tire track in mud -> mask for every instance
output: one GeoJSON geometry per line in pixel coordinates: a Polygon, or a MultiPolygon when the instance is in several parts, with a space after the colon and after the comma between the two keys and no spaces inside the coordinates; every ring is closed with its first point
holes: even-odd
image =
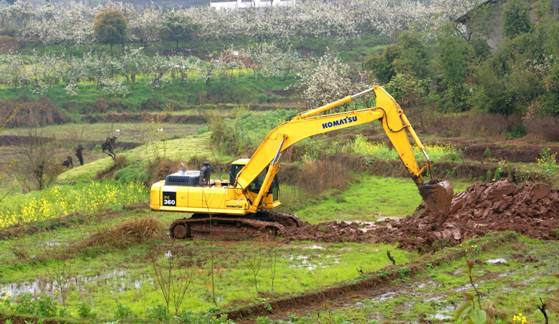
{"type": "MultiPolygon", "coordinates": [[[[290,314],[304,315],[321,308],[326,304],[333,308],[340,307],[357,299],[371,298],[382,294],[391,289],[395,289],[400,284],[395,281],[404,278],[413,278],[430,268],[440,265],[446,262],[456,260],[467,255],[467,247],[451,247],[435,254],[429,255],[419,261],[399,266],[390,266],[367,275],[366,278],[303,294],[281,298],[267,302],[252,305],[227,311],[221,314],[239,323],[253,323],[256,317],[265,316],[275,319],[285,318],[290,314]]],[[[486,241],[479,242],[478,246],[483,251],[489,250],[505,243],[510,243],[518,240],[518,234],[511,232],[505,232],[494,236],[486,241]]]]}

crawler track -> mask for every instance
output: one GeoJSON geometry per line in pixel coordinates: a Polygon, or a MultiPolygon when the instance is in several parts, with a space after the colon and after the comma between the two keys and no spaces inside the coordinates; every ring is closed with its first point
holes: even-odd
{"type": "Polygon", "coordinates": [[[289,227],[300,227],[304,225],[302,221],[293,215],[269,211],[262,211],[255,214],[237,217],[225,215],[193,214],[191,218],[187,218],[175,220],[170,226],[169,231],[171,238],[176,239],[189,239],[203,237],[218,237],[224,239],[237,239],[248,238],[258,236],[274,236],[281,235],[287,231],[289,227]]]}

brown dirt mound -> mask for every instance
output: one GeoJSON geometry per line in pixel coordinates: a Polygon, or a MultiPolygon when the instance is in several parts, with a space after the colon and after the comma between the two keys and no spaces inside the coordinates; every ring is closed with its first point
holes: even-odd
{"type": "Polygon", "coordinates": [[[106,230],[102,230],[93,234],[89,237],[73,245],[70,249],[74,251],[79,251],[94,246],[98,247],[123,248],[136,244],[142,243],[152,239],[163,237],[165,230],[163,223],[157,219],[152,217],[146,217],[148,218],[137,219],[126,221],[112,228],[106,230]]]}
{"type": "Polygon", "coordinates": [[[352,222],[333,222],[316,225],[307,225],[287,235],[289,239],[333,241],[364,241],[398,243],[401,247],[409,249],[428,250],[446,245],[454,245],[467,238],[483,235],[490,232],[512,230],[537,239],[559,239],[559,191],[543,183],[529,183],[518,185],[507,180],[490,183],[476,183],[463,192],[454,196],[449,214],[441,217],[431,213],[422,204],[412,217],[396,220],[387,220],[376,223],[352,222]]]}
{"type": "Polygon", "coordinates": [[[38,100],[25,101],[27,100],[0,100],[0,120],[5,127],[35,127],[53,124],[58,124],[63,123],[69,120],[65,113],[47,98],[45,97],[38,100]]]}

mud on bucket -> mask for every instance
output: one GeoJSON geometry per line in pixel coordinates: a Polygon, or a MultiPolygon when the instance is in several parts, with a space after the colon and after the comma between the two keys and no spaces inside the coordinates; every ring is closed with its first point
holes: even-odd
{"type": "Polygon", "coordinates": [[[433,213],[440,215],[446,215],[449,213],[453,196],[453,188],[451,184],[447,181],[430,181],[429,183],[420,185],[418,186],[420,193],[427,208],[433,213]]]}

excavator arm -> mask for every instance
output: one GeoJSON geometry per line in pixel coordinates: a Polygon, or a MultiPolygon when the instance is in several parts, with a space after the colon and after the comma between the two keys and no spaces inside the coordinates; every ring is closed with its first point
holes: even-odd
{"type": "Polygon", "coordinates": [[[451,189],[449,183],[438,184],[426,183],[424,177],[425,171],[431,169],[431,162],[423,145],[396,100],[380,86],[373,86],[372,88],[357,94],[300,114],[269,132],[265,139],[259,146],[243,169],[237,175],[236,184],[245,190],[267,168],[266,175],[257,197],[252,201],[251,212],[256,212],[263,196],[267,193],[270,188],[273,178],[279,169],[279,162],[282,152],[303,139],[316,135],[374,122],[379,120],[386,134],[415,183],[419,186],[420,192],[428,205],[431,197],[437,201],[430,202],[440,209],[450,205],[451,189]],[[352,111],[327,114],[323,113],[348,103],[370,92],[374,92],[376,99],[376,107],[352,111]],[[425,164],[421,168],[416,159],[410,137],[425,156],[425,164]]]}

